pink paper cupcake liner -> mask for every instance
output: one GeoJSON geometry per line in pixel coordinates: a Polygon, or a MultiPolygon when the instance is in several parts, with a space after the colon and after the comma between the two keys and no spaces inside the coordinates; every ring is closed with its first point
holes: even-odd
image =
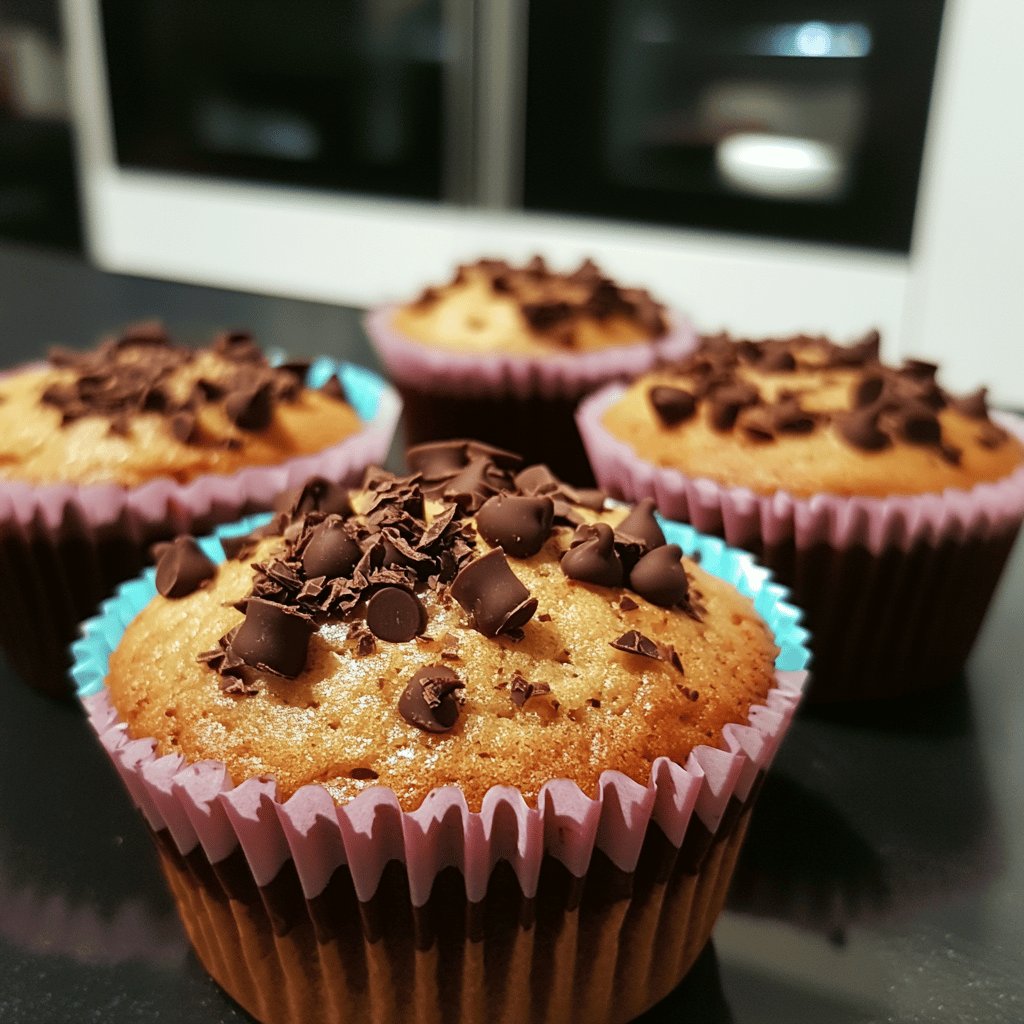
{"type": "MultiPolygon", "coordinates": [[[[906,696],[949,682],[964,665],[1024,517],[1024,466],[1000,480],[963,490],[882,498],[847,497],[824,493],[801,499],[782,491],[763,496],[743,487],[729,487],[644,461],[629,444],[611,435],[602,425],[603,414],[625,392],[622,385],[611,385],[584,399],[577,412],[578,426],[598,483],[611,494],[629,501],[652,497],[661,512],[754,553],[788,587],[805,612],[814,641],[814,682],[807,699],[824,702],[906,696]]],[[[1024,420],[999,413],[992,418],[1013,434],[1024,439],[1024,420]]]]}
{"type": "Polygon", "coordinates": [[[697,343],[697,335],[689,321],[679,313],[671,314],[669,333],[655,341],[581,353],[555,353],[542,357],[499,354],[464,355],[440,350],[410,339],[392,326],[397,305],[386,305],[369,311],[363,324],[386,369],[403,396],[407,437],[410,444],[468,435],[522,453],[528,462],[546,462],[561,478],[580,484],[592,482],[587,461],[573,421],[573,411],[580,396],[610,381],[631,379],[662,362],[673,361],[687,355],[697,343]]]}
{"type": "Polygon", "coordinates": [[[366,466],[382,462],[387,456],[401,411],[400,398],[378,376],[361,367],[320,358],[310,370],[311,383],[339,373],[364,426],[359,432],[320,452],[295,458],[273,466],[248,467],[232,474],[201,476],[185,484],[164,476],[132,489],[111,484],[35,486],[18,481],[0,480],[0,576],[17,584],[0,588],[0,645],[21,678],[54,696],[70,696],[66,675],[69,659],[67,649],[83,619],[92,614],[117,583],[138,573],[150,560],[151,545],[181,533],[201,533],[253,511],[271,508],[276,497],[316,474],[338,482],[356,483],[366,466]]]}
{"type": "MultiPolygon", "coordinates": [[[[763,704],[751,708],[746,723],[725,726],[722,749],[699,745],[683,765],[658,757],[645,785],[614,771],[604,772],[592,797],[568,779],[554,779],[543,787],[533,807],[514,786],[492,786],[475,812],[455,785],[433,790],[415,811],[403,811],[393,791],[380,785],[339,806],[321,786],[307,786],[281,801],[273,779],[259,776],[234,785],[222,762],[185,763],[179,755],[156,756],[152,739],[130,739],[104,687],[107,659],[127,624],[153,594],[152,570],[122,588],[76,642],[74,674],[89,720],[158,841],[164,868],[195,946],[213,976],[262,1021],[405,1019],[409,999],[428,1002],[423,1020],[482,1020],[496,998],[509,998],[505,1020],[577,1020],[581,1000],[591,999],[590,1020],[626,1020],[672,989],[703,946],[722,903],[756,789],[788,728],[806,681],[806,634],[784,592],[747,556],[678,524],[665,523],[666,534],[753,598],[780,645],[776,682],[763,704]],[[478,1006],[461,982],[447,1001],[438,993],[440,942],[452,941],[442,963],[489,997],[478,1006]],[[551,954],[566,960],[567,980],[538,981],[551,954]],[[356,985],[334,1009],[316,1000],[326,986],[356,985]],[[557,928],[532,927],[549,910],[552,885],[558,893],[557,928]],[[581,913],[593,903],[593,916],[585,938],[581,913]],[[570,921],[573,940],[566,949],[558,944],[570,921]],[[504,982],[509,975],[522,980],[520,996],[504,982]],[[457,895],[438,901],[453,877],[457,895]],[[585,943],[597,943],[584,963],[585,943]],[[621,991],[606,989],[621,975],[621,991]],[[346,962],[333,963],[344,944],[346,962]],[[584,991],[571,983],[588,978],[584,991]],[[343,980],[354,969],[361,980],[343,980]]],[[[205,540],[207,554],[216,555],[216,541],[205,540]]],[[[251,519],[230,532],[247,532],[251,519]]]]}

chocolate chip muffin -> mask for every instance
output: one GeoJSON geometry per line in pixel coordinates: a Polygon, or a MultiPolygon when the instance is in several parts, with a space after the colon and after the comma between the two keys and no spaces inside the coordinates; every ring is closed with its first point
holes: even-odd
{"type": "Polygon", "coordinates": [[[628,388],[602,393],[581,409],[579,420],[599,480],[613,492],[631,498],[654,497],[662,511],[752,550],[790,586],[806,611],[815,642],[816,671],[812,698],[833,700],[905,694],[950,680],[963,665],[1024,514],[1024,453],[1019,420],[990,415],[984,389],[965,396],[948,393],[937,380],[937,366],[919,359],[888,367],[879,360],[877,332],[847,347],[817,336],[741,342],[722,336],[705,339],[693,356],[644,376],[628,388]]]}
{"type": "Polygon", "coordinates": [[[351,493],[315,479],[272,522],[222,541],[223,552],[184,536],[161,550],[153,580],[126,601],[157,593],[112,642],[108,668],[89,653],[99,626],[80,645],[81,687],[96,728],[152,745],[152,765],[129,768],[176,803],[229,788],[228,819],[238,818],[243,856],[203,865],[208,842],[183,823],[209,821],[209,813],[152,799],[164,865],[197,951],[216,979],[261,1020],[400,1020],[408,999],[434,1000],[438,1019],[469,1020],[498,1005],[510,1020],[598,1020],[628,1020],[672,988],[703,946],[722,899],[756,786],[792,712],[803,677],[776,671],[780,648],[802,668],[795,618],[748,559],[654,516],[651,502],[616,508],[499,448],[462,440],[411,448],[407,477],[372,469],[351,493]],[[387,992],[350,986],[349,967],[331,966],[337,941],[356,963],[370,958],[391,980],[387,992]],[[442,955],[446,965],[459,964],[447,993],[437,991],[422,963],[442,955]],[[580,922],[581,878],[588,893],[578,948],[562,947],[580,922]],[[275,927],[259,906],[287,923],[266,963],[275,927]],[[541,966],[552,956],[570,959],[558,977],[541,966]],[[222,886],[247,909],[226,912],[222,886]],[[339,993],[332,1007],[316,1002],[325,986],[339,993]],[[380,871],[397,857],[407,876],[380,871]],[[611,993],[604,973],[627,977],[611,993]],[[747,597],[711,569],[743,583],[747,597]],[[310,957],[297,951],[308,939],[318,951],[310,957]],[[410,913],[420,938],[408,943],[410,913]],[[337,914],[356,897],[361,910],[337,914]],[[270,797],[278,813],[258,811],[270,797]]]}
{"type": "Polygon", "coordinates": [[[494,258],[460,266],[449,283],[425,288],[418,297],[404,304],[384,306],[370,313],[366,327],[387,369],[404,396],[408,439],[414,443],[459,436],[470,423],[476,435],[493,444],[516,447],[529,459],[542,460],[562,476],[576,483],[585,483],[590,472],[571,417],[581,395],[608,381],[633,377],[654,365],[660,358],[676,358],[690,349],[695,339],[685,318],[671,313],[643,288],[620,286],[588,259],[570,273],[556,272],[539,256],[520,266],[494,258]]]}
{"type": "Polygon", "coordinates": [[[196,350],[175,344],[158,323],[137,324],[88,352],[52,349],[46,363],[19,368],[0,377],[0,548],[5,570],[31,583],[0,598],[0,637],[21,675],[47,689],[66,693],[66,647],[79,623],[116,582],[137,573],[145,562],[147,545],[174,535],[184,527],[202,531],[251,510],[269,508],[279,493],[316,469],[351,480],[386,451],[397,403],[372,376],[321,360],[312,379],[310,360],[271,366],[250,335],[239,331],[219,336],[209,348],[196,350]],[[339,372],[358,393],[353,404],[339,372]]]}

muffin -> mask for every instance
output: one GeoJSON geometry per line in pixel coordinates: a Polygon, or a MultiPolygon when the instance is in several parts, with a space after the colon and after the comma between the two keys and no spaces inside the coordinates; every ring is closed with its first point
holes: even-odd
{"type": "Polygon", "coordinates": [[[647,375],[629,386],[604,389],[581,405],[577,419],[599,482],[612,493],[629,499],[654,498],[660,511],[750,550],[788,586],[807,615],[816,662],[810,700],[841,701],[911,695],[948,681],[962,669],[1024,515],[1024,433],[1020,419],[990,413],[984,389],[966,396],[951,395],[936,382],[937,366],[917,359],[894,368],[880,363],[876,332],[855,344],[841,347],[823,338],[802,337],[756,342],[709,337],[691,357],[647,375]]]}
{"type": "Polygon", "coordinates": [[[780,589],[746,556],[678,524],[658,523],[648,505],[613,509],[506,452],[459,440],[411,450],[411,477],[370,470],[361,489],[346,495],[308,486],[288,513],[199,542],[179,537],[144,577],[124,587],[76,645],[76,680],[91,721],[149,822],[188,934],[208,971],[237,1000],[261,1021],[402,1021],[413,1003],[425,1021],[620,1021],[631,1019],[673,989],[705,944],[722,901],[760,780],[786,729],[804,682],[805,635],[780,589]]]}
{"type": "Polygon", "coordinates": [[[204,350],[176,346],[158,324],[140,324],[87,352],[53,349],[47,362],[15,369],[0,377],[0,564],[6,579],[20,581],[0,593],[0,640],[11,663],[24,679],[47,692],[67,695],[67,648],[80,623],[119,582],[136,574],[149,560],[148,547],[183,531],[203,531],[253,510],[271,508],[276,497],[316,471],[336,481],[356,481],[367,465],[386,456],[399,411],[398,397],[370,372],[329,360],[285,362],[272,367],[248,333],[226,333],[204,350]]]}
{"type": "Polygon", "coordinates": [[[460,266],[449,283],[426,288],[415,300],[372,310],[365,321],[369,336],[405,402],[407,441],[417,443],[462,436],[469,423],[475,436],[493,444],[521,451],[528,460],[547,463],[560,477],[581,485],[593,481],[573,420],[574,407],[583,394],[611,380],[628,379],[654,366],[659,359],[680,357],[692,347],[696,339],[685,317],[670,313],[644,289],[619,286],[588,259],[570,274],[553,271],[540,256],[523,265],[514,266],[502,260],[486,259],[460,266]]]}

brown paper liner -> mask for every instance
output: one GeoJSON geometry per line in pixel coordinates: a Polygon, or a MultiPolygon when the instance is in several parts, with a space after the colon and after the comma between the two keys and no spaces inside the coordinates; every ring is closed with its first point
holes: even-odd
{"type": "Polygon", "coordinates": [[[196,518],[184,514],[152,522],[128,512],[100,527],[87,522],[76,504],[68,503],[59,524],[52,528],[40,514],[24,525],[11,516],[0,520],[0,645],[11,665],[23,680],[51,696],[70,698],[72,694],[66,673],[70,662],[69,645],[78,634],[79,624],[93,613],[119,582],[134,577],[151,561],[150,548],[155,542],[168,540],[182,531],[202,535],[218,524],[264,509],[251,504],[226,508],[212,507],[208,515],[196,518]]]}
{"type": "Polygon", "coordinates": [[[805,611],[804,624],[811,633],[812,679],[805,701],[818,704],[908,697],[952,682],[965,664],[1018,533],[1016,526],[989,537],[954,537],[935,544],[921,540],[908,550],[888,547],[877,553],[857,544],[840,550],[825,543],[799,550],[791,540],[775,546],[752,540],[746,547],[791,590],[792,600],[805,611]]]}
{"type": "Polygon", "coordinates": [[[624,873],[598,851],[583,879],[574,878],[556,859],[545,857],[536,897],[524,898],[513,871],[502,861],[492,875],[486,896],[479,904],[466,901],[461,875],[451,867],[439,875],[426,905],[412,907],[404,866],[391,861],[372,900],[359,903],[346,867],[339,868],[322,894],[306,901],[290,859],[268,887],[257,887],[240,850],[213,866],[198,848],[183,857],[165,831],[155,834],[162,866],[198,958],[227,993],[264,1024],[340,1024],[367,1022],[550,1024],[631,1021],[675,988],[703,949],[724,902],[753,802],[753,792],[747,802],[731,801],[719,829],[712,835],[695,817],[680,849],[673,847],[655,825],[650,826],[636,871],[624,873]]]}

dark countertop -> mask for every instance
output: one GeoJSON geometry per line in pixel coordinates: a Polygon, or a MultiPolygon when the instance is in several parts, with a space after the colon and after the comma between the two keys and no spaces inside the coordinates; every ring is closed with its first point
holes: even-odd
{"type": "MultiPolygon", "coordinates": [[[[749,1024],[917,1024],[1020,1024],[1024,1016],[1024,720],[1021,681],[1024,658],[1024,547],[1019,543],[964,680],[911,708],[871,709],[853,719],[803,715],[794,727],[763,789],[726,912],[695,969],[678,990],[645,1020],[749,1024]]],[[[6,1023],[210,1024],[248,1020],[208,978],[188,951],[141,822],[80,714],[30,693],[0,664],[5,706],[0,728],[0,1020],[6,1023]]],[[[296,351],[330,352],[373,364],[353,310],[103,274],[72,258],[0,246],[0,335],[5,365],[36,356],[50,343],[81,345],[129,320],[160,315],[174,332],[200,340],[220,326],[252,326],[262,340],[296,351]]]]}

